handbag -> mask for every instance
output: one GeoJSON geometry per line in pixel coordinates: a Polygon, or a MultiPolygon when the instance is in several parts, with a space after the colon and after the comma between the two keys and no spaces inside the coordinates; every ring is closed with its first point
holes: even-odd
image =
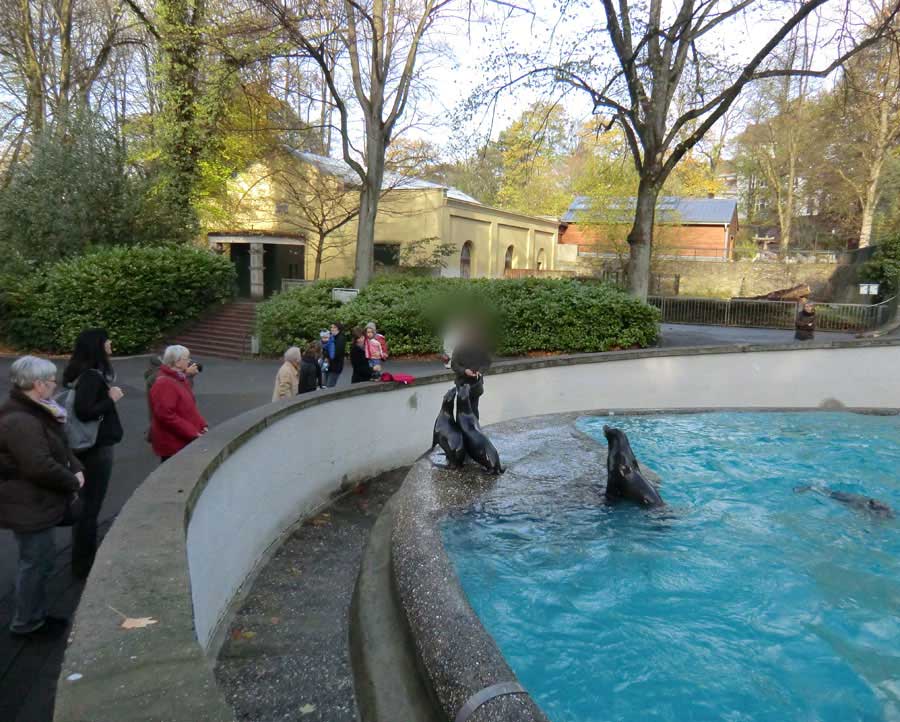
{"type": "Polygon", "coordinates": [[[96,420],[84,421],[78,418],[74,408],[77,386],[80,376],[69,390],[64,393],[65,397],[62,404],[66,411],[66,421],[64,427],[69,446],[74,451],[82,451],[95,446],[98,435],[100,424],[103,420],[102,416],[96,420]]]}

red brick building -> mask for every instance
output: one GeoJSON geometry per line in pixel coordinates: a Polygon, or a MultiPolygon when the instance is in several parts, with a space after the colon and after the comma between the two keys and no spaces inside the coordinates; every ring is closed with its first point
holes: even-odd
{"type": "MultiPolygon", "coordinates": [[[[732,259],[735,239],[738,229],[737,203],[735,199],[660,197],[657,207],[654,243],[658,257],[689,258],[726,261],[732,259]]],[[[581,255],[611,255],[627,253],[626,236],[630,230],[635,199],[625,199],[599,212],[593,208],[588,197],[581,196],[575,198],[560,222],[559,244],[576,244],[581,255]]]]}

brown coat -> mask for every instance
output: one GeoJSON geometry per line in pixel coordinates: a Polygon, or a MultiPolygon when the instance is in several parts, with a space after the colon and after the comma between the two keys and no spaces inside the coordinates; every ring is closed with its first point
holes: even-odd
{"type": "Polygon", "coordinates": [[[299,388],[299,371],[295,366],[286,360],[280,368],[277,374],[272,399],[273,402],[284,398],[289,398],[297,395],[299,388]]]}
{"type": "Polygon", "coordinates": [[[49,411],[17,389],[12,389],[9,400],[0,407],[0,527],[23,533],[40,531],[57,525],[63,518],[68,501],[80,486],[74,474],[84,469],[68,447],[63,427],[49,411]]]}

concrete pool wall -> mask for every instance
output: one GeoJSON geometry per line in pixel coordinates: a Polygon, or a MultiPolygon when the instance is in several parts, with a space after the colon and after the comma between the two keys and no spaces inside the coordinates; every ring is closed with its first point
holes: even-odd
{"type": "MultiPolygon", "coordinates": [[[[220,426],[151,474],[123,509],[102,546],[81,602],[59,682],[55,719],[60,721],[165,720],[172,722],[233,719],[232,712],[216,686],[210,659],[215,657],[232,608],[267,557],[293,525],[317,511],[345,487],[389,469],[411,464],[427,449],[441,397],[453,381],[447,373],[421,378],[411,387],[374,383],[304,396],[252,410],[220,426]],[[145,628],[122,630],[122,615],[155,620],[145,628]]],[[[880,340],[789,346],[750,346],[632,351],[498,363],[487,378],[482,410],[483,424],[545,414],[585,411],[720,408],[900,408],[900,386],[893,380],[900,365],[900,341],[880,340]]]]}

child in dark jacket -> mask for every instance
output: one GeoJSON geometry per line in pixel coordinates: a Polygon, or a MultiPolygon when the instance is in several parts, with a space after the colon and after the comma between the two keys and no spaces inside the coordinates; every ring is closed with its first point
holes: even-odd
{"type": "Polygon", "coordinates": [[[366,347],[367,339],[365,330],[360,328],[354,328],[352,332],[352,344],[350,352],[350,358],[353,371],[351,383],[359,383],[374,380],[374,373],[372,368],[369,364],[366,353],[366,347]]]}

